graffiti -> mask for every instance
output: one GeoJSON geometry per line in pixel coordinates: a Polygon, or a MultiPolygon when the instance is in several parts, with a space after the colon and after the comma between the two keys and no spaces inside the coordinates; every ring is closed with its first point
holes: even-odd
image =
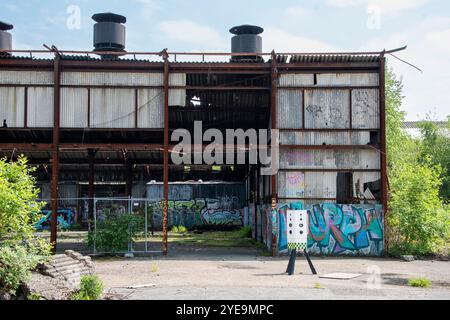
{"type": "MultiPolygon", "coordinates": [[[[70,228],[73,222],[74,214],[72,210],[68,209],[59,209],[57,212],[57,227],[62,229],[66,229],[70,228]]],[[[49,229],[50,227],[51,214],[51,210],[42,210],[42,212],[43,216],[41,218],[35,225],[36,230],[40,231],[42,230],[49,229]]]]}
{"type": "Polygon", "coordinates": [[[314,117],[319,117],[321,112],[323,112],[323,108],[322,106],[314,105],[308,105],[306,108],[307,111],[314,117]]]}
{"type": "MultiPolygon", "coordinates": [[[[308,210],[309,220],[308,251],[319,254],[351,254],[380,255],[383,250],[383,214],[381,205],[341,205],[330,203],[317,204],[305,209],[308,210]]],[[[286,229],[286,210],[291,209],[301,209],[301,203],[294,203],[292,204],[280,204],[277,209],[278,213],[278,247],[279,251],[283,251],[287,249],[286,229]]]]}
{"type": "MultiPolygon", "coordinates": [[[[242,225],[244,210],[241,206],[238,197],[230,197],[226,196],[217,199],[203,198],[188,200],[168,201],[168,222],[169,226],[178,225],[182,225],[191,228],[195,226],[206,225],[242,225]]],[[[153,221],[155,226],[162,227],[162,200],[151,204],[153,211],[153,221]]]]}
{"type": "Polygon", "coordinates": [[[305,195],[305,176],[303,172],[286,172],[286,197],[291,198],[300,197],[304,197],[305,195]]]}

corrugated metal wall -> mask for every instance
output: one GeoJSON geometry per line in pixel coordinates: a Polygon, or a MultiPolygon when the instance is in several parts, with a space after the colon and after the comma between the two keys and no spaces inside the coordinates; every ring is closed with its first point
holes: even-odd
{"type": "Polygon", "coordinates": [[[135,89],[91,89],[91,103],[90,110],[91,128],[133,128],[135,119],[135,89]]]}
{"type": "Polygon", "coordinates": [[[349,90],[305,90],[305,128],[319,129],[320,128],[349,128],[350,125],[349,120],[349,111],[350,105],[349,90]]]}
{"type": "Polygon", "coordinates": [[[302,127],[302,90],[287,90],[279,89],[277,98],[278,110],[277,114],[278,120],[277,120],[279,128],[297,129],[302,127]]]}
{"type": "Polygon", "coordinates": [[[24,107],[25,91],[24,87],[0,87],[0,120],[2,124],[4,119],[9,127],[24,127],[24,107]]]}
{"type": "Polygon", "coordinates": [[[0,73],[0,84],[11,84],[28,85],[26,84],[35,85],[49,85],[53,84],[53,72],[43,71],[8,71],[2,70],[0,73]]]}
{"type": "MultiPolygon", "coordinates": [[[[89,116],[92,128],[133,128],[135,124],[135,88],[141,86],[163,86],[163,73],[153,73],[71,72],[61,72],[61,128],[87,128],[89,116]],[[90,106],[88,104],[88,87],[91,88],[90,106]],[[100,88],[96,86],[116,86],[116,88],[100,88]],[[89,106],[91,115],[88,115],[89,106]]],[[[1,121],[6,120],[9,127],[23,127],[25,110],[25,86],[30,85],[27,98],[28,106],[27,126],[31,128],[36,127],[53,127],[53,87],[44,87],[44,85],[53,85],[53,73],[40,71],[0,71],[0,100],[1,106],[0,115],[1,121]],[[24,87],[1,87],[2,84],[24,85],[24,87]],[[42,85],[42,87],[35,87],[35,85],[42,85]]],[[[138,88],[138,128],[163,128],[163,88],[138,88]]],[[[170,89],[169,94],[169,105],[176,106],[186,106],[186,89],[170,89]]],[[[186,86],[186,74],[170,74],[169,81],[169,86],[186,86]]]]}
{"type": "Polygon", "coordinates": [[[280,134],[280,143],[287,145],[324,145],[322,144],[331,145],[365,145],[369,143],[370,139],[370,133],[367,131],[363,131],[353,132],[349,131],[343,132],[305,132],[285,131],[281,131],[280,134]]]}
{"type": "Polygon", "coordinates": [[[314,84],[314,75],[312,74],[280,74],[278,82],[278,86],[283,87],[288,87],[307,86],[313,86],[314,84]]]}
{"type": "Polygon", "coordinates": [[[320,86],[373,86],[378,86],[379,80],[379,75],[376,73],[324,73],[322,74],[317,74],[317,85],[320,86]]]}
{"type": "Polygon", "coordinates": [[[379,128],[380,122],[379,94],[379,89],[353,89],[352,92],[352,124],[353,128],[379,128]]]}
{"type": "Polygon", "coordinates": [[[53,88],[49,87],[29,87],[28,90],[27,102],[28,104],[27,123],[28,127],[53,127],[53,88]]]}
{"type": "Polygon", "coordinates": [[[88,88],[61,88],[61,128],[86,128],[88,125],[88,88]]]}
{"type": "Polygon", "coordinates": [[[163,73],[137,73],[121,72],[117,73],[107,72],[62,72],[61,77],[61,85],[96,86],[100,85],[103,86],[163,86],[163,73]]]}
{"type": "Polygon", "coordinates": [[[357,149],[353,150],[292,150],[282,149],[280,152],[280,169],[350,169],[380,169],[379,153],[378,150],[361,150],[357,149]]]}
{"type": "Polygon", "coordinates": [[[164,114],[163,110],[164,98],[164,93],[162,89],[138,89],[138,128],[163,128],[163,118],[164,114]]]}

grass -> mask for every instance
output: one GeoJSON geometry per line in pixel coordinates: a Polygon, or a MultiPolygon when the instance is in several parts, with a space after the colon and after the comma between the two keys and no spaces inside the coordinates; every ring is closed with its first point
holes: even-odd
{"type": "Polygon", "coordinates": [[[408,285],[414,287],[429,287],[431,286],[431,282],[429,279],[423,278],[414,278],[408,280],[408,285]]]}
{"type": "Polygon", "coordinates": [[[158,272],[158,264],[156,263],[152,263],[151,268],[151,272],[154,273],[158,272]]]}

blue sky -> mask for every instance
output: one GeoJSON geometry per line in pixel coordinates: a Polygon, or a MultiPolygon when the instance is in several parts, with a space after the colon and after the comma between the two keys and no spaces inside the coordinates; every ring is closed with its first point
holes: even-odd
{"type": "Polygon", "coordinates": [[[174,51],[228,51],[230,47],[229,27],[244,23],[260,25],[264,28],[263,45],[265,52],[274,49],[278,52],[351,51],[380,50],[408,45],[408,50],[397,55],[423,69],[422,73],[390,57],[389,63],[398,75],[403,77],[405,97],[403,107],[409,120],[423,119],[428,112],[435,119],[445,119],[450,113],[450,2],[446,0],[332,0],[286,1],[250,0],[244,1],[228,0],[224,1],[138,0],[2,0],[0,4],[0,20],[14,24],[14,49],[42,49],[42,44],[55,45],[60,49],[92,50],[92,13],[110,11],[125,15],[127,19],[127,51],[158,51],[164,48],[174,51]],[[76,12],[79,8],[79,29],[76,12]]]}

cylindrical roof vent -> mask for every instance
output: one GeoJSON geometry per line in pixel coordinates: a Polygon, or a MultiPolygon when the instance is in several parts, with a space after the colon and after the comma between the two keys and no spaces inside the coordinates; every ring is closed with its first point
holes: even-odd
{"type": "Polygon", "coordinates": [[[10,55],[10,53],[8,52],[4,52],[4,50],[12,50],[12,35],[8,32],[6,31],[13,29],[13,25],[8,24],[0,21],[0,54],[5,55],[10,55]]]}
{"type": "MultiPolygon", "coordinates": [[[[262,28],[257,26],[249,25],[243,25],[239,26],[236,26],[230,29],[230,33],[234,34],[231,40],[231,53],[262,53],[262,37],[258,35],[260,34],[265,30],[262,28]]],[[[233,56],[232,60],[259,60],[262,58],[259,56],[233,56]]]]}
{"type": "Polygon", "coordinates": [[[111,51],[120,52],[125,50],[126,29],[124,25],[126,22],[126,17],[112,13],[100,13],[92,15],[92,19],[97,22],[94,26],[94,38],[93,36],[94,51],[111,51]]]}

